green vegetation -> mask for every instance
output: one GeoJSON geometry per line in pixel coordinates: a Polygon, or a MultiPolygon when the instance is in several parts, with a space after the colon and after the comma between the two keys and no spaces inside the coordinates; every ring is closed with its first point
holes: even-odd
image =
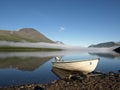
{"type": "Polygon", "coordinates": [[[1,34],[0,38],[1,42],[2,40],[5,41],[3,40],[8,41],[20,42],[24,41],[31,42],[35,42],[35,41],[28,38],[23,38],[19,36],[15,35],[8,35],[4,36],[6,35],[2,36],[1,34]]]}
{"type": "Polygon", "coordinates": [[[26,47],[10,47],[4,46],[0,46],[0,52],[4,52],[13,51],[60,51],[62,49],[49,48],[40,48],[26,47]]]}
{"type": "Polygon", "coordinates": [[[53,41],[48,38],[41,33],[34,29],[30,28],[24,28],[16,31],[14,30],[15,31],[5,30],[0,30],[0,40],[6,41],[21,42],[44,42],[53,43],[53,41]]]}

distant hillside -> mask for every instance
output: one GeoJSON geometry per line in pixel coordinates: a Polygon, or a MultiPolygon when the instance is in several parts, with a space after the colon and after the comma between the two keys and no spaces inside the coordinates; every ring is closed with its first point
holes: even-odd
{"type": "Polygon", "coordinates": [[[0,40],[8,41],[21,42],[44,42],[53,43],[53,41],[48,38],[36,30],[32,28],[25,28],[15,31],[4,30],[0,30],[0,40]]]}
{"type": "Polygon", "coordinates": [[[55,43],[60,44],[64,44],[64,43],[60,41],[56,41],[55,43]]]}
{"type": "Polygon", "coordinates": [[[91,45],[88,47],[97,47],[98,48],[107,47],[120,46],[120,43],[118,42],[103,42],[105,43],[100,43],[95,45],[91,45]]]}

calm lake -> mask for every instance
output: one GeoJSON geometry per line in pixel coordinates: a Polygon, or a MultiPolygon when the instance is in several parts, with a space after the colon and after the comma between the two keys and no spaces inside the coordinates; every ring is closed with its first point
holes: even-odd
{"type": "Polygon", "coordinates": [[[57,51],[53,52],[53,51],[51,52],[0,52],[0,87],[7,86],[21,85],[25,84],[38,83],[49,83],[53,80],[58,80],[59,78],[53,71],[51,62],[54,61],[54,57],[57,56],[62,56],[62,59],[65,60],[70,60],[75,59],[79,60],[86,59],[100,58],[100,60],[95,70],[96,71],[100,71],[104,73],[111,72],[109,71],[113,71],[117,73],[120,68],[120,54],[114,52],[110,53],[95,53],[75,51],[57,51]]]}

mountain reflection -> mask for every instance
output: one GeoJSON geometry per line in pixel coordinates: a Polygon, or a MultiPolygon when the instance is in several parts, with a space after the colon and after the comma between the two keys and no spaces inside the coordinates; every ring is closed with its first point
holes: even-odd
{"type": "Polygon", "coordinates": [[[64,51],[53,51],[51,52],[0,52],[0,69],[2,69],[11,68],[20,70],[25,71],[32,71],[36,69],[42,65],[46,62],[53,58],[53,57],[61,55],[71,54],[74,52],[64,51]]]}
{"type": "Polygon", "coordinates": [[[28,58],[20,57],[22,58],[18,57],[11,57],[9,58],[0,58],[0,69],[11,68],[12,68],[24,71],[32,71],[39,67],[46,62],[52,58],[53,57],[45,57],[47,58],[43,57],[45,58],[31,57],[26,57],[28,58]]]}
{"type": "Polygon", "coordinates": [[[112,58],[120,58],[120,54],[113,51],[114,52],[107,53],[103,53],[97,52],[99,53],[92,52],[88,54],[93,55],[101,57],[112,58]]]}

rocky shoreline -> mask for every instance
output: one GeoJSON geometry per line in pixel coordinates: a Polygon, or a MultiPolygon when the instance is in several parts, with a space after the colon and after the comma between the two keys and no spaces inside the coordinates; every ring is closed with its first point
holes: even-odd
{"type": "Polygon", "coordinates": [[[120,90],[120,72],[118,73],[117,73],[110,72],[105,74],[101,73],[94,73],[87,75],[75,75],[68,78],[57,80],[55,80],[48,84],[35,84],[23,85],[19,86],[7,87],[0,87],[0,90],[120,90]]]}

